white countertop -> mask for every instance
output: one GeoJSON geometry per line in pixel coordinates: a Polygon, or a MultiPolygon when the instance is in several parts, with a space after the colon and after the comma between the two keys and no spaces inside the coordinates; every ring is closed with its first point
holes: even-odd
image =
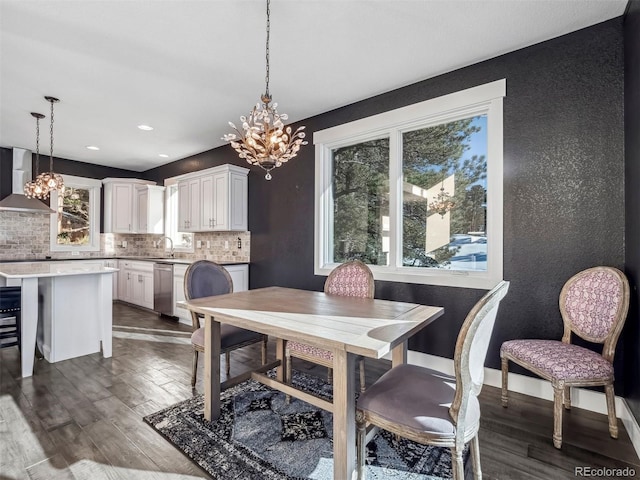
{"type": "Polygon", "coordinates": [[[101,266],[96,264],[81,264],[75,265],[72,263],[55,262],[30,262],[8,263],[0,263],[0,276],[7,278],[18,278],[51,277],[77,275],[100,274],[116,273],[119,269],[101,266]]]}

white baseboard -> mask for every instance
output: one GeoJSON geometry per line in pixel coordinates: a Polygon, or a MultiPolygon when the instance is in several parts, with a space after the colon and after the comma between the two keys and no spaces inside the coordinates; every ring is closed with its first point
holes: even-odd
{"type": "MultiPolygon", "coordinates": [[[[553,401],[553,389],[550,382],[541,379],[513,373],[509,373],[508,380],[509,391],[516,392],[542,399],[553,401]]],[[[572,406],[607,415],[605,393],[579,388],[572,388],[571,395],[572,406]]],[[[640,428],[633,414],[624,398],[616,396],[616,413],[623,423],[636,452],[640,458],[640,428]]],[[[408,351],[407,362],[441,371],[453,375],[454,371],[453,360],[414,351],[408,351]]],[[[495,387],[501,388],[501,370],[485,368],[484,384],[495,387]]]]}

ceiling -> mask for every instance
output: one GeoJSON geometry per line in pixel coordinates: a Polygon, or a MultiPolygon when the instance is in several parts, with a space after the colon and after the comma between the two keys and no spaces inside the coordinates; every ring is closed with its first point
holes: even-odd
{"type": "MultiPolygon", "coordinates": [[[[49,103],[42,98],[47,94],[59,98],[54,117],[54,156],[96,164],[142,171],[223,145],[222,136],[231,130],[227,123],[247,114],[265,89],[265,54],[266,2],[262,0],[0,0],[0,146],[35,149],[35,122],[29,112],[47,114],[41,125],[41,153],[49,153],[49,103]],[[154,127],[153,131],[138,130],[140,123],[154,127]],[[86,149],[91,144],[100,147],[99,152],[86,149]]],[[[271,0],[270,90],[280,113],[288,113],[290,121],[296,121],[622,15],[628,0],[271,0]]]]}

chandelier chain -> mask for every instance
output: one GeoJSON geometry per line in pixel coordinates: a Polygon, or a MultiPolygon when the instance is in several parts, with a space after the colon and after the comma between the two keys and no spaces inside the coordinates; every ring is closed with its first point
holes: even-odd
{"type": "Polygon", "coordinates": [[[54,144],[53,135],[54,113],[54,101],[50,99],[51,107],[50,128],[50,172],[53,172],[53,142],[54,144]]]}
{"type": "Polygon", "coordinates": [[[39,172],[39,145],[40,129],[39,125],[40,119],[39,117],[36,117],[36,177],[38,176],[39,172]]]}
{"type": "Polygon", "coordinates": [[[267,15],[266,32],[266,49],[265,53],[266,59],[266,73],[265,80],[266,86],[265,97],[270,97],[269,92],[270,61],[270,52],[269,48],[270,42],[270,0],[267,0],[267,7],[266,11],[267,15]]]}

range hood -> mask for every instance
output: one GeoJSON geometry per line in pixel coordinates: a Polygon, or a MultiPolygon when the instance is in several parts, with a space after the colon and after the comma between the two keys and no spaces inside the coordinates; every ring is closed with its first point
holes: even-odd
{"type": "Polygon", "coordinates": [[[11,211],[27,213],[31,213],[50,214],[55,212],[42,202],[34,198],[28,198],[23,193],[23,188],[24,184],[32,179],[32,152],[29,150],[14,148],[12,152],[13,153],[12,188],[13,193],[0,201],[0,211],[11,211]]]}

